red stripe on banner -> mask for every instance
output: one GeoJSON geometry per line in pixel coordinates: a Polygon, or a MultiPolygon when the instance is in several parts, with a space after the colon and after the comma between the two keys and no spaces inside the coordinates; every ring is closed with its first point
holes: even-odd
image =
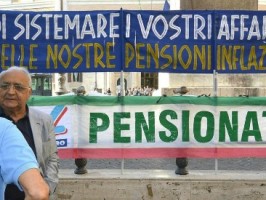
{"type": "Polygon", "coordinates": [[[66,107],[65,106],[58,116],[54,121],[54,126],[57,126],[58,123],[62,118],[66,112],[68,108],[66,107]]]}
{"type": "Polygon", "coordinates": [[[106,148],[88,149],[68,148],[66,149],[59,149],[59,156],[61,159],[76,158],[92,158],[96,159],[115,158],[174,158],[178,157],[199,158],[228,158],[249,157],[255,157],[259,158],[266,157],[266,148],[138,148],[124,149],[114,148],[110,149],[106,148]]]}

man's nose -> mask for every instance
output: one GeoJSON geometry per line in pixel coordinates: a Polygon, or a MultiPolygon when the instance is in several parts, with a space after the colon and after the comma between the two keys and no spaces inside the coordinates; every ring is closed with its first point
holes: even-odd
{"type": "Polygon", "coordinates": [[[15,93],[16,91],[15,87],[13,86],[15,85],[10,85],[10,87],[6,90],[10,93],[15,93]]]}

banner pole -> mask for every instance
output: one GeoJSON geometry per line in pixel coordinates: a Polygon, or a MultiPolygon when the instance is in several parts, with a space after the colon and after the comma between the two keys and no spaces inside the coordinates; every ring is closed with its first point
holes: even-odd
{"type": "MultiPolygon", "coordinates": [[[[123,99],[125,95],[124,88],[124,76],[123,69],[125,65],[125,60],[123,59],[121,59],[120,68],[121,66],[120,79],[120,93],[122,101],[125,99],[123,99]]],[[[124,48],[125,43],[124,38],[125,32],[126,30],[122,28],[120,30],[120,35],[123,37],[120,37],[120,41],[122,48],[120,48],[121,52],[120,51],[121,57],[122,58],[124,58],[124,54],[125,50],[124,48]]],[[[124,21],[124,13],[122,7],[120,10],[121,18],[120,23],[120,27],[123,27],[124,21]]],[[[121,174],[124,174],[124,167],[125,159],[123,154],[123,158],[121,160],[121,174]]],[[[121,109],[123,113],[124,110],[124,106],[125,105],[121,104],[121,109]]]]}
{"type": "MultiPolygon", "coordinates": [[[[217,74],[216,70],[213,70],[213,96],[216,97],[217,97],[218,91],[217,75],[217,74]]],[[[218,170],[218,160],[219,159],[215,158],[215,171],[217,174],[218,170]]]]}
{"type": "MultiPolygon", "coordinates": [[[[123,70],[121,70],[120,75],[120,94],[122,98],[125,96],[124,87],[124,75],[123,70]]],[[[124,172],[124,161],[125,163],[124,155],[121,161],[121,174],[125,173],[124,172]]],[[[124,105],[120,105],[122,106],[122,113],[124,110],[124,105]]]]}
{"type": "Polygon", "coordinates": [[[120,92],[121,96],[125,96],[124,87],[124,75],[123,70],[121,70],[120,75],[120,89],[121,91],[120,92]]]}
{"type": "MultiPolygon", "coordinates": [[[[124,75],[123,70],[121,70],[120,75],[120,94],[122,98],[125,96],[124,87],[124,75]]],[[[124,174],[124,164],[125,162],[124,155],[121,161],[121,174],[124,174]]],[[[124,105],[122,105],[122,113],[124,110],[124,105]]],[[[122,66],[124,66],[123,64],[122,66]]]]}
{"type": "Polygon", "coordinates": [[[217,97],[218,87],[217,78],[217,74],[216,70],[213,70],[213,96],[216,97],[217,97]]]}

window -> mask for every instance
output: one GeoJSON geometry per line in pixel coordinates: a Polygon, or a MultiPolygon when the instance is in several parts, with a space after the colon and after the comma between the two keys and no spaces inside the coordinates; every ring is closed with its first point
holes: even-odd
{"type": "Polygon", "coordinates": [[[158,73],[146,73],[142,72],[141,75],[141,87],[143,88],[148,86],[150,88],[158,89],[158,73]]]}
{"type": "Polygon", "coordinates": [[[83,80],[82,73],[68,73],[68,82],[83,82],[83,80]]]}
{"type": "Polygon", "coordinates": [[[32,93],[33,95],[50,96],[52,95],[52,76],[48,74],[36,74],[32,75],[32,93]]]}

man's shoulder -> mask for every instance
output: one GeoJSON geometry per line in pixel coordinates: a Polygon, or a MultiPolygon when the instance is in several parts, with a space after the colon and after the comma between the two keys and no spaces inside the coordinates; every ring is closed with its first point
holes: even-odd
{"type": "Polygon", "coordinates": [[[11,125],[11,121],[3,117],[0,117],[0,123],[6,124],[10,123],[11,125]]]}
{"type": "Polygon", "coordinates": [[[0,128],[1,126],[0,135],[0,139],[1,137],[5,132],[5,130],[9,127],[14,126],[14,124],[9,120],[5,118],[1,117],[0,118],[0,128]]]}
{"type": "Polygon", "coordinates": [[[29,107],[29,115],[33,115],[40,118],[51,118],[51,115],[35,108],[29,107]]]}
{"type": "Polygon", "coordinates": [[[13,123],[9,120],[3,117],[0,117],[0,125],[1,129],[2,129],[11,125],[13,125],[13,123]]]}

